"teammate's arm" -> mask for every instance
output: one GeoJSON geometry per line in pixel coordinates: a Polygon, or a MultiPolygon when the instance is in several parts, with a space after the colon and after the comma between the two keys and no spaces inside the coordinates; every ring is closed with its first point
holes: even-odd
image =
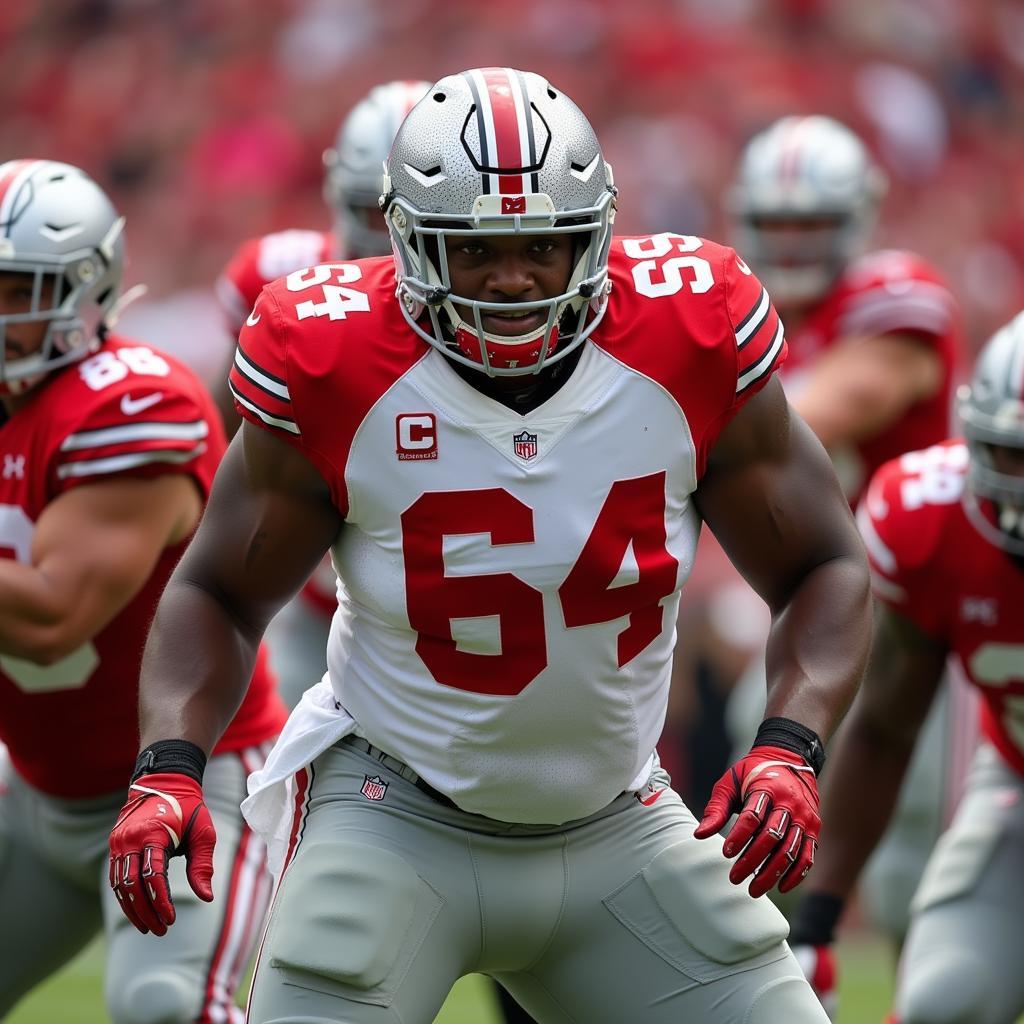
{"type": "Polygon", "coordinates": [[[791,403],[828,450],[876,437],[893,424],[913,405],[934,395],[942,385],[942,362],[936,351],[909,334],[893,333],[854,340],[835,345],[820,355],[809,372],[809,377],[791,403]]]}
{"type": "Polygon", "coordinates": [[[343,521],[318,470],[299,452],[266,431],[246,422],[235,436],[221,464],[199,530],[170,579],[159,605],[145,652],[140,683],[140,725],[142,746],[171,738],[187,740],[209,753],[240,705],[253,670],[259,642],[269,620],[302,586],[338,533],[343,521]]]}
{"type": "Polygon", "coordinates": [[[800,883],[813,864],[820,826],[815,773],[822,761],[821,743],[828,738],[854,694],[867,659],[871,616],[868,564],[851,515],[824,450],[808,427],[790,410],[778,381],[772,379],[728,424],[715,445],[695,497],[699,509],[734,564],[769,606],[773,620],[767,650],[768,697],[766,717],[748,754],[729,769],[716,784],[695,835],[703,840],[722,829],[733,814],[739,815],[725,841],[723,853],[736,858],[729,877],[736,884],[753,875],[748,891],[758,897],[777,885],[785,893],[800,883]]]}
{"type": "Polygon", "coordinates": [[[150,577],[163,550],[187,537],[200,517],[202,502],[197,485],[186,475],[170,474],[149,479],[111,479],[79,486],[59,496],[45,508],[34,530],[29,562],[0,560],[0,651],[46,666],[68,655],[102,630],[134,597],[150,577]]]}
{"type": "Polygon", "coordinates": [[[817,862],[809,894],[823,891],[843,901],[850,896],[859,875],[881,837],[892,814],[915,744],[942,679],[948,650],[904,616],[877,602],[872,652],[864,683],[833,743],[823,793],[823,824],[829,831],[830,843],[817,862]]]}
{"type": "Polygon", "coordinates": [[[833,949],[838,922],[863,868],[879,842],[891,818],[918,737],[941,681],[948,650],[904,616],[876,601],[874,637],[869,666],[863,684],[833,743],[822,795],[822,826],[828,835],[805,893],[793,914],[790,943],[810,983],[834,1019],[837,982],[833,949]]]}

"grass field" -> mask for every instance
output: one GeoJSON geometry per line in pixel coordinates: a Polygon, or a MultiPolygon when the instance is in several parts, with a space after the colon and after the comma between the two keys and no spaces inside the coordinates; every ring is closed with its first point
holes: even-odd
{"type": "MultiPolygon", "coordinates": [[[[4,1024],[110,1024],[103,1009],[101,996],[102,946],[97,943],[90,947],[59,973],[25,999],[6,1020],[4,1024]]],[[[880,1024],[887,1010],[891,984],[890,962],[884,948],[877,942],[856,938],[841,944],[839,948],[841,985],[840,994],[841,1024],[880,1024]]],[[[435,1024],[498,1024],[498,1018],[492,997],[484,978],[472,976],[461,981],[452,992],[435,1024]]]]}

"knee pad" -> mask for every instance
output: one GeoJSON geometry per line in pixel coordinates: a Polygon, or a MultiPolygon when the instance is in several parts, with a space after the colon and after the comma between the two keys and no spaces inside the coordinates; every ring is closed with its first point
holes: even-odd
{"type": "Polygon", "coordinates": [[[149,969],[119,985],[117,992],[108,987],[107,998],[108,1011],[114,1024],[191,1024],[197,1013],[201,995],[185,976],[168,970],[149,969]]]}
{"type": "Polygon", "coordinates": [[[777,978],[762,988],[756,995],[744,1020],[744,1024],[817,1024],[828,1024],[829,1019],[821,1004],[802,975],[777,978]]]}
{"type": "Polygon", "coordinates": [[[988,1019],[985,1008],[990,1002],[989,996],[999,979],[991,975],[985,963],[963,948],[949,948],[928,958],[927,963],[908,965],[901,978],[896,1000],[896,1019],[902,1024],[984,1024],[988,1019]]]}

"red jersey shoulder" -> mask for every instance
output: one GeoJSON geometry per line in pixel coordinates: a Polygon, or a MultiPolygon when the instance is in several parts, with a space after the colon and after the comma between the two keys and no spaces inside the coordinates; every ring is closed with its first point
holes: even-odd
{"type": "Polygon", "coordinates": [[[616,238],[609,254],[609,270],[612,286],[607,314],[592,336],[596,344],[627,365],[661,384],[683,410],[697,454],[697,474],[702,474],[708,456],[722,429],[748,399],[759,391],[785,359],[787,350],[782,323],[764,287],[733,249],[695,236],[665,233],[644,237],[616,238]]]}
{"type": "Polygon", "coordinates": [[[893,582],[902,583],[912,574],[928,573],[939,568],[946,548],[943,542],[960,518],[959,510],[968,461],[967,447],[962,441],[951,440],[925,449],[908,453],[883,465],[872,478],[858,512],[858,521],[874,570],[893,582]]]}
{"type": "Polygon", "coordinates": [[[169,355],[150,346],[110,336],[98,352],[62,371],[46,384],[37,401],[25,407],[47,433],[49,492],[55,495],[76,485],[115,475],[151,476],[180,471],[195,476],[205,496],[226,442],[213,402],[193,372],[169,355]]]}
{"type": "Polygon", "coordinates": [[[602,329],[602,335],[622,333],[639,343],[645,337],[670,360],[675,352],[705,348],[719,351],[722,363],[734,366],[733,394],[756,391],[785,359],[786,349],[783,325],[764,287],[733,249],[705,239],[670,232],[644,237],[625,237],[614,240],[608,261],[613,286],[610,308],[611,331],[602,329]],[[678,334],[680,345],[672,346],[672,333],[678,334]]]}
{"type": "MultiPolygon", "coordinates": [[[[343,263],[323,264],[298,271],[265,286],[241,333],[228,382],[240,414],[260,427],[269,429],[305,452],[320,468],[330,483],[339,468],[327,456],[342,450],[372,404],[431,349],[406,323],[395,295],[394,261],[391,255],[343,263]]],[[[346,504],[339,494],[335,495],[340,508],[346,504]]]]}
{"type": "Polygon", "coordinates": [[[244,320],[252,309],[261,290],[270,281],[300,269],[328,261],[337,250],[334,236],[328,232],[294,229],[248,239],[239,246],[218,279],[216,290],[218,298],[233,333],[237,334],[244,320]]]}
{"type": "Polygon", "coordinates": [[[910,332],[915,334],[942,336],[958,330],[959,320],[958,304],[946,281],[937,269],[917,254],[902,250],[881,250],[866,254],[851,263],[837,282],[830,297],[836,308],[836,333],[841,336],[910,332]]]}

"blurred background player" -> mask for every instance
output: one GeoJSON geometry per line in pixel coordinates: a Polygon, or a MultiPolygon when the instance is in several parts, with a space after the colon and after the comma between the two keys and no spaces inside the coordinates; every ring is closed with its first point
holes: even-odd
{"type": "Polygon", "coordinates": [[[1024,1011],[1024,985],[1019,954],[1024,931],[1024,633],[1024,313],[993,337],[980,355],[971,385],[963,387],[959,407],[964,438],[904,455],[878,471],[857,516],[872,563],[877,607],[874,649],[866,680],[836,739],[823,790],[823,826],[829,837],[808,883],[811,892],[800,903],[790,939],[827,1008],[835,1009],[830,947],[841,910],[892,813],[899,787],[949,658],[955,660],[981,696],[983,734],[956,817],[934,851],[913,904],[911,925],[901,957],[893,1021],[897,1024],[1010,1024],[1024,1011]]]}
{"type": "MultiPolygon", "coordinates": [[[[901,249],[868,250],[887,180],[857,135],[833,118],[786,116],[755,135],[744,148],[727,202],[736,246],[765,283],[786,326],[792,352],[782,374],[787,397],[829,451],[851,504],[856,504],[871,474],[884,462],[904,452],[939,442],[948,437],[953,385],[963,344],[959,306],[940,274],[921,256],[901,249]]],[[[965,687],[951,684],[957,707],[949,709],[944,698],[936,703],[894,826],[865,878],[864,896],[872,918],[898,945],[905,931],[909,903],[935,839],[955,803],[973,739],[974,704],[965,687]]],[[[735,750],[745,749],[763,713],[764,673],[761,655],[753,658],[731,693],[726,715],[735,750]]],[[[743,589],[747,610],[732,613],[735,620],[760,621],[764,613],[750,591],[733,578],[725,592],[743,589]]]]}
{"type": "Polygon", "coordinates": [[[201,902],[187,887],[177,861],[179,932],[160,943],[142,936],[124,920],[107,886],[104,848],[138,750],[137,687],[143,644],[160,594],[198,521],[225,442],[214,404],[190,371],[158,351],[109,333],[123,282],[123,221],[101,188],[74,166],[45,160],[16,160],[0,165],[0,553],[0,738],[7,747],[0,766],[0,1015],[104,929],[108,944],[106,1007],[115,1024],[187,1024],[194,1021],[241,1021],[233,996],[260,927],[269,889],[263,844],[243,824],[238,807],[248,774],[259,767],[285,716],[268,671],[260,658],[250,689],[205,773],[218,837],[216,906],[201,902]]]}
{"type": "MultiPolygon", "coordinates": [[[[220,276],[216,290],[234,342],[265,283],[302,268],[337,260],[347,260],[389,254],[391,246],[379,205],[383,164],[401,122],[430,86],[427,81],[396,81],[377,86],[356,104],[340,125],[335,145],[324,152],[324,196],[334,216],[331,231],[287,230],[248,240],[240,246],[220,276]]],[[[283,609],[268,631],[267,640],[279,690],[288,707],[294,706],[303,692],[326,672],[325,650],[331,619],[336,605],[337,578],[329,559],[325,559],[295,600],[283,609]]],[[[218,396],[225,422],[232,433],[240,421],[227,386],[227,367],[218,396]]]]}

